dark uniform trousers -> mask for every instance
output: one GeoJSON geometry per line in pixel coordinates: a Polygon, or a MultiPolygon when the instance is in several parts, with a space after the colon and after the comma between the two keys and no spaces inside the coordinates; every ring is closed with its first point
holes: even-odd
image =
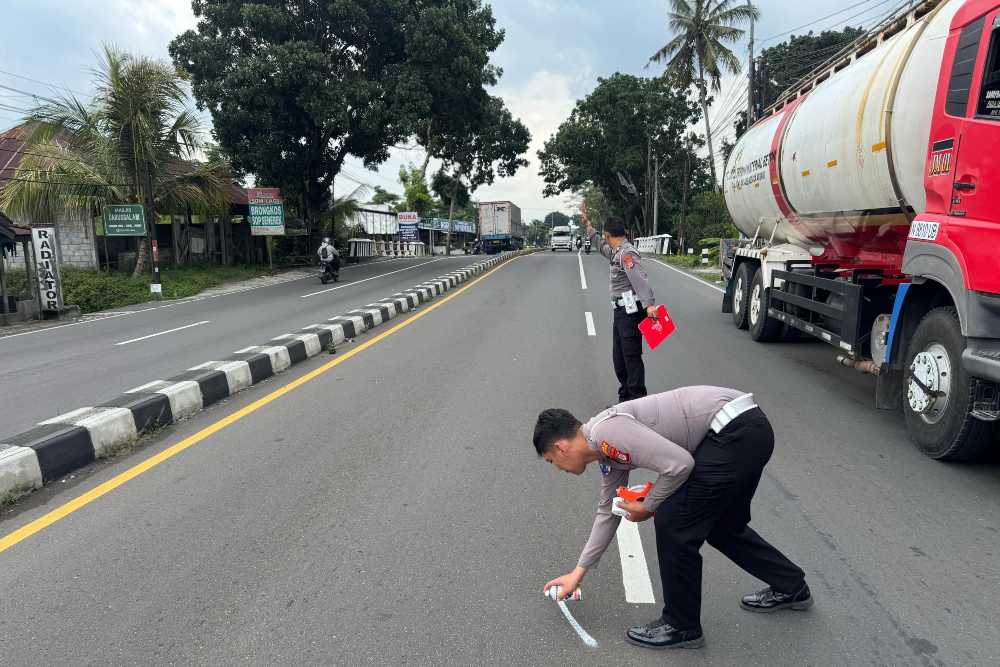
{"type": "Polygon", "coordinates": [[[613,360],[615,372],[619,383],[619,398],[620,402],[641,398],[647,395],[645,383],[645,372],[642,356],[642,337],[638,327],[646,316],[645,309],[640,303],[640,310],[633,314],[627,314],[624,307],[619,306],[614,308],[613,321],[613,360]]]}
{"type": "Polygon", "coordinates": [[[658,557],[665,604],[663,619],[678,629],[700,629],[702,558],[699,552],[705,540],[747,572],[771,586],[776,591],[789,594],[798,591],[804,582],[804,572],[749,527],[751,502],[765,466],[773,452],[774,436],[768,420],[762,411],[754,409],[736,418],[718,434],[710,432],[694,453],[694,467],[686,483],[659,506],[654,517],[658,557]]]}

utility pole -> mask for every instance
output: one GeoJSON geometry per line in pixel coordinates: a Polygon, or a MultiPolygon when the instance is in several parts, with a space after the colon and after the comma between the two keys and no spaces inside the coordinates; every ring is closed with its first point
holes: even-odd
{"type": "Polygon", "coordinates": [[[659,169],[659,159],[656,155],[654,162],[654,182],[653,205],[653,226],[651,236],[655,236],[658,232],[658,221],[659,199],[659,181],[658,177],[659,169]]]}
{"type": "Polygon", "coordinates": [[[690,135],[685,140],[685,150],[682,189],[681,216],[678,228],[678,246],[681,250],[681,254],[684,254],[684,241],[688,203],[688,196],[690,177],[689,173],[690,163],[691,146],[690,135]]]}
{"type": "MultiPolygon", "coordinates": [[[[754,115],[755,79],[754,44],[754,28],[755,22],[751,17],[749,36],[749,62],[748,73],[749,79],[748,92],[747,125],[748,130],[755,120],[754,115]]],[[[751,0],[747,0],[747,6],[752,7],[751,0]]]]}

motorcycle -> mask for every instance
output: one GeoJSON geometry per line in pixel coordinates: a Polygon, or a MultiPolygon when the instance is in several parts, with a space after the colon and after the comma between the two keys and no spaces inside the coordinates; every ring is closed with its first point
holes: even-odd
{"type": "Polygon", "coordinates": [[[331,280],[334,282],[339,282],[339,262],[332,260],[334,261],[323,262],[322,265],[323,271],[321,275],[321,281],[323,285],[328,284],[331,280]]]}
{"type": "Polygon", "coordinates": [[[584,245],[584,249],[586,254],[590,254],[591,250],[592,243],[590,239],[589,238],[585,240],[584,245]]]}

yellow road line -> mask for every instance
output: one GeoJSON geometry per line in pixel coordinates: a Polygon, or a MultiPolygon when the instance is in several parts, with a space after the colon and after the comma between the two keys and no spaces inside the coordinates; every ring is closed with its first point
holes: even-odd
{"type": "Polygon", "coordinates": [[[408,326],[443,305],[518,258],[518,256],[500,265],[437,302],[416,313],[411,317],[314,370],[289,383],[151,457],[14,531],[0,538],[0,554],[33,535],[116,489],[136,477],[177,455],[221,430],[258,410],[375,345],[382,340],[408,326]]]}

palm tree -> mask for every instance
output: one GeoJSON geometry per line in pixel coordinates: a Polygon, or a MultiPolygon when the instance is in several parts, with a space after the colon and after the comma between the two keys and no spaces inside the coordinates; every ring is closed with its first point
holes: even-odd
{"type": "Polygon", "coordinates": [[[361,202],[368,194],[368,186],[360,185],[347,195],[341,196],[331,196],[328,200],[320,214],[321,225],[324,236],[329,236],[335,240],[338,225],[343,225],[351,232],[349,221],[354,218],[362,206],[361,202]]]}
{"type": "MultiPolygon", "coordinates": [[[[146,57],[124,53],[112,46],[105,46],[95,71],[96,91],[93,100],[86,104],[72,96],[51,99],[32,110],[26,121],[31,130],[15,179],[0,193],[0,206],[31,219],[61,212],[98,216],[107,204],[133,202],[145,207],[148,240],[158,210],[177,211],[189,206],[196,212],[217,212],[224,204],[225,189],[233,183],[227,163],[217,159],[202,163],[192,160],[202,146],[199,120],[188,108],[182,79],[172,66],[146,57]]],[[[148,241],[140,244],[133,277],[144,273],[148,256],[148,241]]]]}
{"type": "Polygon", "coordinates": [[[676,35],[651,57],[649,62],[661,63],[667,61],[666,74],[676,76],[684,86],[696,84],[705,122],[711,174],[713,187],[718,187],[711,129],[708,111],[708,84],[715,93],[721,91],[721,78],[724,70],[737,75],[741,70],[741,62],[724,43],[736,43],[746,33],[739,25],[759,18],[760,11],[748,1],[744,4],[735,4],[735,0],[670,0],[669,25],[676,35]]]}

